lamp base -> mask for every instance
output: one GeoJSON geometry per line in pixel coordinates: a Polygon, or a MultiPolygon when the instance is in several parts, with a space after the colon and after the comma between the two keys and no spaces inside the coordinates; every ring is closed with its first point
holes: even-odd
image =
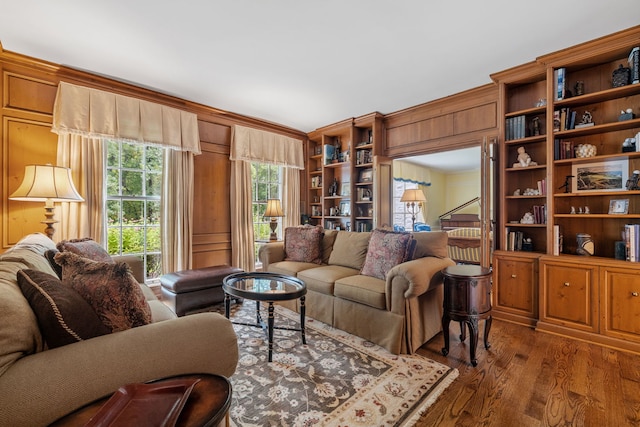
{"type": "Polygon", "coordinates": [[[274,241],[278,239],[276,231],[278,223],[277,222],[277,218],[271,218],[270,225],[271,232],[270,236],[270,240],[274,241]]]}
{"type": "Polygon", "coordinates": [[[52,225],[58,222],[58,221],[54,219],[54,208],[51,202],[51,206],[45,203],[45,220],[40,222],[47,225],[44,232],[51,240],[53,240],[53,236],[55,232],[55,228],[52,225]]]}

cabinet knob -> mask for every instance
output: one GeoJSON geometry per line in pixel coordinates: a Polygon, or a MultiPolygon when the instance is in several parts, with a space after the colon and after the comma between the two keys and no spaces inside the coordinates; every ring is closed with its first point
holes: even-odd
{"type": "Polygon", "coordinates": [[[515,278],[513,279],[517,278],[517,275],[516,274],[512,274],[511,277],[511,278],[515,278]]]}
{"type": "Polygon", "coordinates": [[[570,285],[570,283],[569,282],[565,282],[563,285],[566,287],[569,287],[570,285]]]}
{"type": "Polygon", "coordinates": [[[639,295],[639,293],[637,292],[633,292],[630,294],[634,297],[638,297],[639,295]]]}

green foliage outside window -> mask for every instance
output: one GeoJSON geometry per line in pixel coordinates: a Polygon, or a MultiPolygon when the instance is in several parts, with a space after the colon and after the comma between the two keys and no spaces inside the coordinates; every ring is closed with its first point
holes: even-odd
{"type": "MultiPolygon", "coordinates": [[[[281,166],[259,163],[251,163],[252,182],[253,186],[252,193],[252,210],[255,240],[268,240],[271,232],[269,224],[270,218],[264,218],[264,214],[266,210],[267,200],[271,198],[277,198],[281,199],[281,174],[282,170],[281,166]]],[[[257,252],[259,245],[255,244],[257,260],[257,252]]],[[[282,233],[281,225],[277,230],[282,233]]]]}
{"type": "Polygon", "coordinates": [[[163,149],[139,144],[109,141],[107,151],[107,249],[110,254],[134,254],[144,260],[147,278],[157,278],[161,273],[160,201],[162,180],[163,149]]]}

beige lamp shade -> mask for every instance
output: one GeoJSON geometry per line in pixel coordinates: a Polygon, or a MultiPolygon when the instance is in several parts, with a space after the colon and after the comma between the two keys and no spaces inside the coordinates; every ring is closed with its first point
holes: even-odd
{"type": "Polygon", "coordinates": [[[49,200],[53,202],[70,201],[85,201],[77,191],[73,183],[70,169],[62,167],[49,165],[27,165],[25,168],[25,174],[22,182],[15,192],[9,196],[9,200],[26,201],[41,201],[45,202],[49,200]]]}
{"type": "Polygon", "coordinates": [[[266,210],[264,216],[265,217],[283,217],[284,215],[281,205],[281,203],[279,199],[268,199],[267,204],[266,210]]]}
{"type": "Polygon", "coordinates": [[[426,198],[424,194],[421,190],[417,189],[406,189],[400,199],[401,202],[426,202],[426,198]]]}

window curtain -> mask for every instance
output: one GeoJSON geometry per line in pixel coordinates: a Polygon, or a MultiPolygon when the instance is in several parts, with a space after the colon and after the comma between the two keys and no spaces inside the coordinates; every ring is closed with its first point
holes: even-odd
{"type": "Polygon", "coordinates": [[[192,209],[193,191],[193,156],[201,153],[196,115],[166,106],[134,98],[94,89],[60,82],[54,105],[52,133],[58,133],[58,161],[68,163],[74,173],[86,176],[78,189],[85,200],[74,215],[71,207],[67,207],[71,215],[67,219],[67,231],[59,236],[66,239],[90,236],[104,244],[105,237],[104,220],[106,190],[103,181],[104,150],[106,145],[98,142],[104,139],[115,139],[156,145],[177,152],[167,156],[163,175],[172,177],[163,188],[163,196],[175,203],[182,201],[190,202],[186,212],[177,212],[178,207],[165,205],[169,210],[162,213],[169,218],[163,218],[162,231],[163,251],[170,257],[167,266],[189,266],[191,262],[191,243],[192,215],[188,213],[192,209]],[[87,191],[94,191],[91,197],[82,190],[87,191]],[[82,147],[96,145],[101,149],[82,147]],[[176,244],[181,245],[179,250],[174,249],[176,244]],[[102,151],[101,156],[95,153],[102,151]]]}
{"type": "Polygon", "coordinates": [[[231,232],[233,265],[248,271],[255,270],[255,265],[252,202],[252,186],[250,166],[250,162],[256,162],[279,165],[284,168],[282,204],[285,215],[283,222],[283,227],[289,224],[299,224],[300,209],[299,171],[304,169],[303,146],[300,140],[269,132],[240,126],[234,126],[232,135],[230,156],[231,164],[231,232]]]}
{"type": "Polygon", "coordinates": [[[59,136],[57,150],[57,165],[71,168],[74,182],[78,191],[85,198],[85,203],[75,203],[65,202],[61,203],[60,222],[57,227],[56,239],[67,240],[75,238],[91,236],[94,240],[102,244],[106,242],[106,233],[103,216],[105,209],[104,160],[106,156],[106,145],[102,143],[101,139],[66,133],[59,136]]]}

